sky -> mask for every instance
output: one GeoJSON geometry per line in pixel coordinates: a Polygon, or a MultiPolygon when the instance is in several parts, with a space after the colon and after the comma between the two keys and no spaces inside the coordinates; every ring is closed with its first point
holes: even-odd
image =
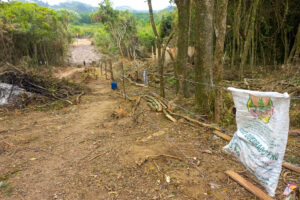
{"type": "MultiPolygon", "coordinates": [[[[134,9],[139,10],[148,10],[148,6],[145,0],[110,0],[113,2],[113,6],[115,7],[120,6],[129,6],[134,9]]],[[[152,5],[154,10],[158,10],[163,9],[169,6],[169,0],[152,0],[152,5]]],[[[98,3],[102,0],[75,0],[82,2],[93,5],[94,6],[98,6],[98,3]]],[[[44,0],[42,1],[47,1],[50,5],[59,4],[57,3],[68,1],[73,1],[71,0],[44,0]]]]}

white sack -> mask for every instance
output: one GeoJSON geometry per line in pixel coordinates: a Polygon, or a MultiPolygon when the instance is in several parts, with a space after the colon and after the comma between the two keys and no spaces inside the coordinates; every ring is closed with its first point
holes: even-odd
{"type": "Polygon", "coordinates": [[[233,88],[228,88],[232,93],[236,110],[237,110],[236,115],[237,131],[228,145],[223,148],[223,150],[236,156],[245,166],[260,182],[263,185],[270,196],[274,196],[277,186],[279,177],[281,172],[282,164],[287,142],[289,127],[289,111],[290,99],[287,93],[282,94],[275,92],[262,92],[245,90],[233,88]]]}
{"type": "MultiPolygon", "coordinates": [[[[14,86],[10,84],[2,83],[0,81],[0,106],[3,105],[13,103],[15,102],[17,97],[25,93],[26,91],[23,89],[17,86],[14,86]]],[[[30,94],[29,92],[28,94],[30,94]]]]}

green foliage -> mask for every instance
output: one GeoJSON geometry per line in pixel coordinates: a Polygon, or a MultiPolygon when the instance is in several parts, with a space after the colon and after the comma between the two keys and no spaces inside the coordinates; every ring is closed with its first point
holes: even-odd
{"type": "Polygon", "coordinates": [[[99,10],[95,13],[94,13],[92,17],[94,21],[99,22],[103,25],[103,30],[99,31],[96,37],[97,44],[105,44],[102,49],[107,48],[103,51],[109,51],[110,53],[114,53],[115,48],[109,48],[112,47],[106,43],[110,42],[118,47],[120,55],[133,55],[137,44],[137,39],[136,35],[137,29],[136,27],[137,23],[135,17],[128,10],[124,11],[114,10],[109,0],[103,0],[99,5],[99,10]]]}
{"type": "Polygon", "coordinates": [[[29,57],[32,62],[36,64],[42,61],[46,61],[47,63],[54,64],[58,63],[62,61],[69,42],[71,38],[68,29],[68,24],[74,16],[73,14],[65,10],[57,11],[43,7],[39,7],[37,4],[16,2],[6,3],[2,2],[0,5],[0,38],[2,41],[0,48],[4,50],[0,52],[0,60],[4,60],[16,63],[23,57],[29,57]]]}
{"type": "Polygon", "coordinates": [[[99,28],[95,35],[95,44],[100,47],[101,47],[102,52],[108,54],[117,54],[118,50],[118,47],[117,47],[112,39],[111,35],[108,32],[104,27],[100,28],[99,28]]]}
{"type": "Polygon", "coordinates": [[[91,24],[92,22],[90,15],[90,13],[79,13],[80,19],[77,21],[80,23],[91,24]]]}
{"type": "MultiPolygon", "coordinates": [[[[152,47],[155,43],[155,37],[151,26],[149,13],[141,12],[134,12],[133,14],[137,21],[137,35],[139,39],[139,42],[141,45],[146,47],[148,51],[151,51],[152,47]]],[[[161,38],[164,38],[168,36],[175,27],[174,25],[176,22],[177,17],[177,13],[176,10],[172,9],[165,9],[163,10],[158,12],[154,12],[154,18],[155,22],[158,27],[159,34],[161,38]]]]}
{"type": "Polygon", "coordinates": [[[159,26],[159,33],[161,38],[165,38],[165,37],[169,36],[174,26],[175,13],[169,12],[165,13],[162,13],[162,14],[159,26]]]}
{"type": "Polygon", "coordinates": [[[148,24],[143,25],[145,26],[138,25],[137,28],[137,35],[139,39],[140,44],[146,47],[149,52],[151,52],[152,48],[152,47],[155,43],[155,37],[151,26],[150,23],[148,24]]]}
{"type": "Polygon", "coordinates": [[[133,15],[136,19],[138,23],[138,25],[143,26],[150,24],[150,16],[148,12],[134,12],[133,15]]]}
{"type": "Polygon", "coordinates": [[[69,25],[69,29],[72,36],[72,37],[76,37],[78,33],[79,38],[80,37],[94,37],[98,32],[101,29],[102,25],[97,23],[91,24],[80,24],[78,25],[73,23],[69,25]]]}

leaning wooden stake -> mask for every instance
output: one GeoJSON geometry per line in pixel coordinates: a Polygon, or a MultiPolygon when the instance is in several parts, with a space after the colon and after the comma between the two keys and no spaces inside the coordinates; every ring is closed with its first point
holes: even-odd
{"type": "Polygon", "coordinates": [[[262,191],[262,190],[251,183],[243,178],[243,177],[233,171],[229,170],[225,172],[226,174],[241,185],[253,194],[260,199],[265,200],[273,200],[273,198],[268,195],[262,191]]]}

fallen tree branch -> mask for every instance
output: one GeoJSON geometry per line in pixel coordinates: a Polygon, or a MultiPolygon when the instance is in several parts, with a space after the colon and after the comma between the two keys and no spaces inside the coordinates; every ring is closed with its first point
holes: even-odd
{"type": "Polygon", "coordinates": [[[0,133],[5,133],[9,131],[10,130],[0,130],[0,133]]]}
{"type": "Polygon", "coordinates": [[[141,84],[137,83],[126,77],[125,77],[130,83],[140,87],[149,87],[147,85],[143,84],[141,84]]]}
{"type": "Polygon", "coordinates": [[[99,154],[90,159],[89,161],[91,161],[97,158],[106,154],[108,152],[104,152],[104,153],[99,154]]]}
{"type": "Polygon", "coordinates": [[[202,126],[206,127],[211,129],[220,130],[219,128],[213,125],[201,122],[197,120],[191,118],[187,116],[171,112],[171,111],[168,112],[172,114],[172,115],[180,117],[186,119],[186,120],[199,125],[202,126]]]}
{"type": "Polygon", "coordinates": [[[80,102],[81,98],[85,93],[83,92],[77,96],[76,100],[76,104],[77,106],[80,102]]]}
{"type": "Polygon", "coordinates": [[[163,110],[163,112],[168,119],[175,123],[176,122],[178,121],[170,115],[166,110],[163,110]]]}

